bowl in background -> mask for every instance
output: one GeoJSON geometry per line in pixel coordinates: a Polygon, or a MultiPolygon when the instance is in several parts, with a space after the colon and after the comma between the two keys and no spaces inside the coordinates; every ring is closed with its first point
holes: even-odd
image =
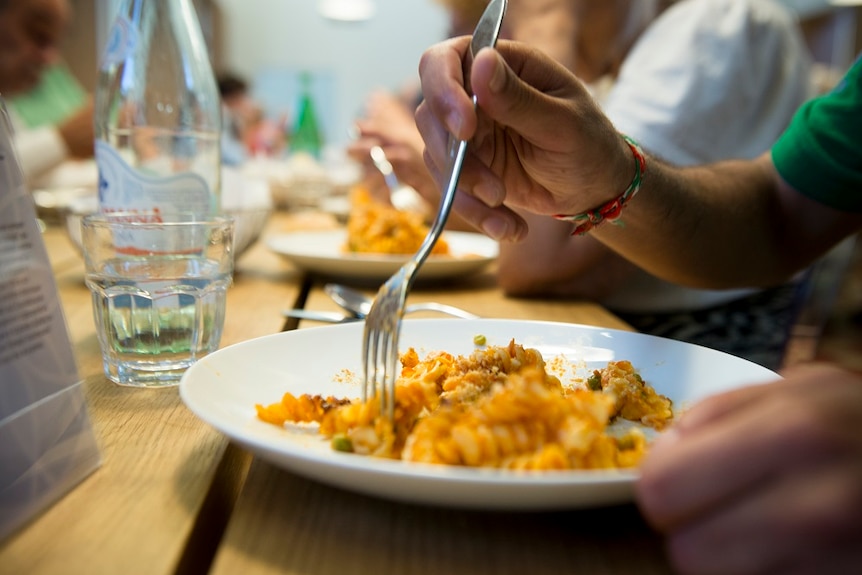
{"type": "Polygon", "coordinates": [[[72,203],[94,195],[96,190],[92,187],[74,187],[70,188],[35,189],[31,192],[36,209],[37,217],[47,225],[63,225],[66,213],[72,203]]]}
{"type": "Polygon", "coordinates": [[[323,157],[318,159],[306,153],[295,153],[283,158],[267,157],[255,157],[246,162],[241,168],[241,173],[247,177],[268,182],[272,201],[276,208],[283,210],[301,211],[320,207],[320,203],[331,196],[346,195],[350,188],[361,180],[362,168],[357,162],[348,157],[344,151],[329,147],[324,150],[323,157]]]}
{"type": "Polygon", "coordinates": [[[272,208],[262,207],[247,207],[241,208],[224,209],[224,213],[233,217],[235,221],[234,230],[234,258],[238,258],[252,246],[256,243],[272,212],[272,208]]]}

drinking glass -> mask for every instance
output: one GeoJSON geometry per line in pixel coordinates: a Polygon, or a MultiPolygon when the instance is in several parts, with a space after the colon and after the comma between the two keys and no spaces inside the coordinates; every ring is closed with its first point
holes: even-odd
{"type": "Polygon", "coordinates": [[[163,387],[176,385],[186,369],[198,359],[218,348],[224,323],[226,294],[233,276],[233,220],[229,217],[217,216],[202,218],[191,215],[171,215],[133,213],[90,214],[82,219],[82,239],[86,270],[86,283],[91,292],[95,322],[106,376],[119,385],[142,387],[163,387]]]}

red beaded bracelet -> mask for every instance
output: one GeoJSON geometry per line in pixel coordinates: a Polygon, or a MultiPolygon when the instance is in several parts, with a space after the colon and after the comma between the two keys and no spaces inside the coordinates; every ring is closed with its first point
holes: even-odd
{"type": "Polygon", "coordinates": [[[592,210],[574,215],[568,215],[558,214],[553,217],[559,220],[569,221],[577,225],[571,235],[583,235],[604,221],[609,221],[617,225],[624,225],[619,219],[623,208],[639,191],[646,168],[646,158],[640,146],[628,136],[621,135],[629,146],[635,159],[635,175],[630,185],[620,196],[592,210]]]}

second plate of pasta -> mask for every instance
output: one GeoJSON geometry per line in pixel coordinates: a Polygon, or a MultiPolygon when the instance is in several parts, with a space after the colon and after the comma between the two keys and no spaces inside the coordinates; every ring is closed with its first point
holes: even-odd
{"type": "MultiPolygon", "coordinates": [[[[267,238],[266,243],[269,249],[291,261],[294,265],[311,272],[334,278],[343,278],[381,283],[394,273],[410,256],[364,253],[351,253],[345,250],[348,234],[343,230],[321,231],[299,232],[274,235],[267,238]]],[[[442,256],[430,255],[419,272],[419,280],[442,279],[461,276],[479,271],[498,256],[498,244],[486,236],[477,233],[448,231],[443,234],[449,244],[451,255],[442,256]]]]}

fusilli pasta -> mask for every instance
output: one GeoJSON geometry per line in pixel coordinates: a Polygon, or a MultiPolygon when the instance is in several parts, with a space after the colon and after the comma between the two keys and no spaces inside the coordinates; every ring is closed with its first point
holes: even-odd
{"type": "Polygon", "coordinates": [[[548,371],[541,353],[511,341],[508,346],[487,346],[463,357],[437,351],[420,360],[415,349],[408,349],[401,357],[402,371],[396,385],[395,425],[379,414],[378,401],[349,401],[286,393],[280,403],[256,407],[261,420],[278,425],[293,422],[318,422],[320,433],[333,440],[333,447],[366,455],[441,464],[535,470],[544,469],[583,469],[635,467],[648,449],[644,432],[634,425],[622,433],[611,433],[607,426],[618,417],[660,430],[673,418],[671,402],[646,383],[628,361],[609,362],[606,368],[595,371],[582,386],[567,386],[548,371]]]}

